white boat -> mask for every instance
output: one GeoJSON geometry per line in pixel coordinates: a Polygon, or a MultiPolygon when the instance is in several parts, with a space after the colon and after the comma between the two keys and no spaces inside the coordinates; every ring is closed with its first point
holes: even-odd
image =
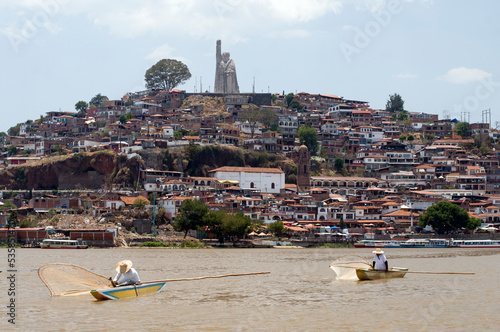
{"type": "Polygon", "coordinates": [[[452,240],[451,246],[455,247],[466,248],[500,248],[500,240],[493,240],[488,239],[484,240],[452,240]]]}
{"type": "Polygon", "coordinates": [[[402,242],[400,244],[401,248],[442,248],[449,247],[451,242],[447,239],[438,239],[432,238],[430,239],[409,239],[408,241],[402,242]]]}
{"type": "Polygon", "coordinates": [[[86,249],[89,247],[88,246],[85,241],[78,240],[56,239],[45,239],[40,243],[40,247],[43,249],[86,249]]]}

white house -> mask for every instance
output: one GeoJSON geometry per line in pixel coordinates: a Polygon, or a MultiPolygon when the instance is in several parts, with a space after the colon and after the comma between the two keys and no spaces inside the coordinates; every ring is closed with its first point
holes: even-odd
{"type": "Polygon", "coordinates": [[[242,189],[254,189],[261,192],[268,193],[279,193],[285,189],[285,175],[283,171],[277,168],[238,167],[233,167],[225,166],[210,171],[213,177],[222,180],[231,180],[238,181],[242,189]]]}

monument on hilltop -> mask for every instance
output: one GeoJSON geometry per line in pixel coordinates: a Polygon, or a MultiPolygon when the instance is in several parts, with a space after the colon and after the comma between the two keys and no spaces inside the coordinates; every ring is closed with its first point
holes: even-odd
{"type": "Polygon", "coordinates": [[[230,57],[230,52],[225,52],[221,54],[221,40],[217,40],[216,45],[216,69],[214,91],[215,93],[234,94],[239,94],[239,88],[237,80],[236,71],[234,61],[230,57]]]}

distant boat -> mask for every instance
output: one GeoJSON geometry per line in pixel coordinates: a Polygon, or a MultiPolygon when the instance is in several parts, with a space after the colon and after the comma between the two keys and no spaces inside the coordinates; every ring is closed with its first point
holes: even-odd
{"type": "Polygon", "coordinates": [[[45,239],[40,243],[40,247],[43,249],[86,249],[89,247],[88,246],[85,241],[77,240],[55,239],[45,239]]]}
{"type": "Polygon", "coordinates": [[[144,283],[132,285],[123,286],[119,286],[111,288],[93,290],[92,289],[90,293],[99,301],[106,300],[111,300],[129,298],[133,298],[141,296],[153,294],[159,292],[165,286],[166,282],[156,282],[152,283],[144,283]]]}
{"type": "Polygon", "coordinates": [[[500,248],[500,240],[493,240],[487,239],[485,240],[452,240],[451,245],[451,246],[455,247],[466,248],[500,248]]]}
{"type": "Polygon", "coordinates": [[[450,246],[450,241],[447,239],[436,239],[432,238],[430,239],[410,239],[406,241],[400,243],[400,247],[403,248],[445,248],[450,246]]]}
{"type": "Polygon", "coordinates": [[[378,280],[382,279],[403,278],[409,269],[405,268],[398,268],[394,267],[387,271],[383,270],[372,270],[360,269],[356,269],[356,275],[359,280],[378,280]]]}

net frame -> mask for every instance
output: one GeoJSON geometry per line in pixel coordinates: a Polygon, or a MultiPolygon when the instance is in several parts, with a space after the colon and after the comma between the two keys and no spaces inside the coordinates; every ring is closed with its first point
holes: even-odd
{"type": "Polygon", "coordinates": [[[72,264],[55,263],[42,266],[38,270],[39,277],[49,290],[52,296],[77,296],[87,294],[92,290],[97,289],[103,289],[113,287],[111,282],[108,278],[90,271],[82,267],[72,264]]]}
{"type": "Polygon", "coordinates": [[[340,257],[330,264],[330,268],[337,274],[336,280],[357,280],[356,269],[366,269],[364,270],[372,269],[372,264],[367,260],[361,256],[357,255],[345,255],[340,257]]]}

